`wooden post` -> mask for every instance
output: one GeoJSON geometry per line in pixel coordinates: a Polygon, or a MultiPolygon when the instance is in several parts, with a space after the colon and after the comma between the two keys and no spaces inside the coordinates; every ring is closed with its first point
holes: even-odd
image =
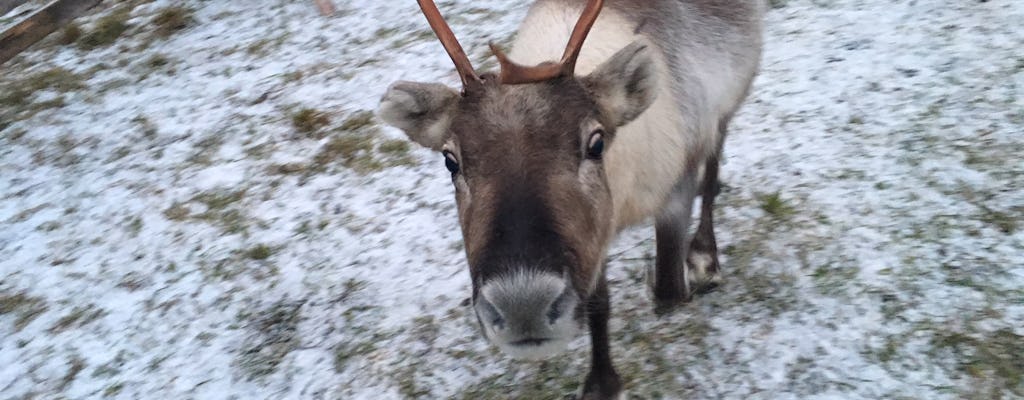
{"type": "Polygon", "coordinates": [[[321,14],[325,16],[329,16],[333,15],[336,9],[331,0],[315,0],[317,7],[321,14]]]}
{"type": "Polygon", "coordinates": [[[59,29],[90,8],[98,4],[102,0],[56,0],[4,32],[0,34],[0,64],[4,63],[51,33],[59,29]]]}

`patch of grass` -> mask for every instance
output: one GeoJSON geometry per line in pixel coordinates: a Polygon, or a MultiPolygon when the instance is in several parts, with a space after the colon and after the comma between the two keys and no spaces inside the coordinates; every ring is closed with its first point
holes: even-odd
{"type": "Polygon", "coordinates": [[[79,48],[83,50],[90,50],[109,45],[113,43],[126,31],[131,27],[127,23],[130,14],[127,11],[123,10],[111,14],[99,20],[88,33],[78,39],[77,43],[79,48]]]}
{"type": "Polygon", "coordinates": [[[142,218],[137,216],[128,220],[127,229],[129,233],[132,237],[137,237],[141,231],[144,224],[142,218]]]}
{"type": "Polygon", "coordinates": [[[255,56],[268,56],[272,50],[282,45],[287,40],[290,35],[287,31],[274,38],[265,38],[257,40],[245,46],[245,51],[249,54],[255,56]]]}
{"type": "Polygon", "coordinates": [[[364,171],[380,169],[381,165],[373,156],[374,143],[371,136],[362,134],[341,134],[334,137],[320,149],[313,159],[312,166],[316,171],[322,171],[335,162],[340,161],[344,166],[357,168],[364,171]]]}
{"type": "Polygon", "coordinates": [[[378,146],[378,151],[384,154],[396,156],[403,156],[407,154],[410,150],[410,146],[408,141],[404,140],[389,140],[382,143],[378,146]]]}
{"type": "Polygon", "coordinates": [[[116,286],[117,287],[133,292],[150,285],[151,283],[150,279],[146,275],[135,272],[129,272],[123,276],[116,286]]]}
{"type": "Polygon", "coordinates": [[[0,315],[16,314],[17,316],[14,322],[15,331],[19,331],[29,324],[37,317],[49,309],[44,299],[30,296],[22,292],[13,294],[7,293],[0,293],[0,315]]]}
{"type": "MultiPolygon", "coordinates": [[[[40,211],[48,208],[53,206],[49,203],[44,203],[39,205],[26,209],[12,216],[5,221],[7,223],[18,223],[23,222],[27,220],[40,211]]],[[[1,306],[0,310],[2,310],[1,306]]]]}
{"type": "Polygon", "coordinates": [[[994,226],[1001,232],[1010,235],[1017,231],[1018,220],[1006,213],[991,209],[987,207],[982,207],[983,212],[979,220],[994,226]]]}
{"type": "Polygon", "coordinates": [[[145,65],[153,69],[157,69],[167,65],[170,63],[170,59],[166,55],[157,53],[153,55],[146,60],[145,65]]]}
{"type": "Polygon", "coordinates": [[[760,203],[759,205],[762,210],[772,217],[779,219],[785,219],[795,214],[796,212],[795,207],[789,204],[781,197],[780,192],[769,193],[757,196],[760,203]]]}
{"type": "Polygon", "coordinates": [[[193,10],[183,7],[173,6],[162,9],[153,19],[152,22],[156,27],[156,33],[160,36],[167,37],[178,31],[185,29],[194,22],[193,14],[193,10]]]}
{"type": "Polygon", "coordinates": [[[211,134],[202,138],[195,143],[195,153],[189,156],[188,161],[194,163],[202,165],[209,165],[213,163],[213,158],[217,153],[223,144],[223,137],[218,134],[211,134]]]}
{"type": "Polygon", "coordinates": [[[261,244],[248,249],[244,253],[247,258],[255,260],[265,260],[273,255],[273,249],[266,245],[261,244]]]}
{"type": "Polygon", "coordinates": [[[164,210],[163,215],[168,219],[174,221],[182,221],[186,219],[190,214],[190,210],[185,204],[179,203],[173,203],[168,209],[164,210]]]}
{"type": "Polygon", "coordinates": [[[83,32],[80,26],[73,23],[68,25],[61,31],[61,35],[59,39],[59,42],[64,45],[69,45],[73,44],[81,38],[83,32]]]}
{"type": "MultiPolygon", "coordinates": [[[[523,365],[529,370],[523,379],[517,380],[514,373],[499,374],[493,375],[474,385],[468,386],[452,398],[463,400],[516,398],[521,399],[543,399],[560,398],[576,391],[581,383],[580,379],[583,373],[579,369],[571,360],[578,357],[566,357],[554,359],[523,365]]],[[[402,374],[410,377],[414,374],[402,374]]]]}
{"type": "Polygon", "coordinates": [[[334,370],[338,373],[343,373],[347,365],[353,358],[365,356],[377,350],[374,339],[365,341],[343,342],[338,344],[332,349],[334,370]]]}
{"type": "Polygon", "coordinates": [[[277,164],[273,165],[269,168],[269,172],[275,174],[287,175],[301,173],[307,171],[307,166],[302,163],[285,163],[283,164],[277,164]]]}
{"type": "Polygon", "coordinates": [[[208,210],[222,210],[244,198],[246,192],[245,188],[240,190],[232,191],[212,191],[200,193],[193,198],[193,200],[202,203],[207,206],[208,210]]]}
{"type": "Polygon", "coordinates": [[[415,161],[409,153],[411,148],[408,141],[404,140],[387,140],[377,145],[377,152],[383,157],[386,166],[391,167],[403,165],[415,165],[415,161]]]}
{"type": "Polygon", "coordinates": [[[292,114],[291,118],[292,124],[298,131],[310,136],[329,124],[330,122],[329,117],[324,113],[312,108],[303,108],[292,114]]]}
{"type": "Polygon", "coordinates": [[[107,378],[116,376],[122,373],[121,369],[125,364],[129,355],[125,350],[120,350],[114,357],[105,363],[96,367],[92,372],[91,377],[96,378],[107,378]]]}
{"type": "Polygon", "coordinates": [[[12,142],[18,141],[19,140],[27,134],[27,130],[21,129],[17,129],[19,130],[14,130],[6,134],[6,139],[12,142]]]}
{"type": "Polygon", "coordinates": [[[814,279],[816,288],[823,294],[830,296],[839,296],[847,293],[849,289],[848,284],[856,280],[859,269],[854,267],[839,265],[835,265],[831,263],[826,263],[816,267],[811,273],[811,277],[814,279]]]}
{"type": "MultiPolygon", "coordinates": [[[[58,67],[33,74],[19,81],[13,82],[0,90],[0,106],[15,107],[24,107],[30,105],[32,96],[35,92],[45,89],[49,89],[60,92],[68,92],[84,88],[84,77],[63,68],[58,67]]],[[[59,101],[63,103],[63,98],[59,97],[49,102],[59,101]]]]}
{"type": "Polygon", "coordinates": [[[931,340],[931,344],[936,350],[949,351],[954,354],[958,370],[993,387],[1008,391],[1017,395],[1024,395],[1024,354],[1021,350],[1021,345],[1024,341],[1024,337],[1016,334],[1010,329],[1006,328],[976,335],[938,329],[931,340]]]}
{"type": "Polygon", "coordinates": [[[124,386],[123,382],[118,382],[107,387],[104,391],[104,397],[113,397],[118,395],[122,391],[124,386]]]}
{"type": "Polygon", "coordinates": [[[404,398],[413,399],[423,398],[430,394],[430,390],[419,385],[416,381],[416,377],[419,372],[414,366],[404,366],[396,371],[398,377],[395,383],[398,387],[398,391],[404,398]]]}
{"type": "Polygon", "coordinates": [[[362,110],[363,111],[358,111],[350,115],[341,125],[338,129],[345,131],[356,131],[367,127],[373,125],[373,121],[374,115],[372,111],[362,110]]]}
{"type": "Polygon", "coordinates": [[[58,387],[58,392],[63,392],[76,378],[79,374],[86,366],[85,360],[75,355],[69,362],[68,370],[62,378],[58,387]]]}
{"type": "Polygon", "coordinates": [[[294,71],[292,72],[285,73],[281,75],[282,80],[286,83],[296,82],[301,81],[304,76],[304,71],[294,71]]]}
{"type": "Polygon", "coordinates": [[[51,334],[63,332],[68,329],[84,326],[101,317],[106,314],[103,310],[99,309],[92,305],[84,307],[77,307],[56,322],[48,331],[51,334]]]}
{"type": "Polygon", "coordinates": [[[302,302],[295,302],[279,301],[253,315],[244,314],[238,317],[245,321],[250,334],[235,361],[235,366],[240,369],[250,379],[256,379],[270,374],[274,372],[287,354],[296,348],[300,342],[297,333],[298,324],[301,319],[301,312],[302,302]]]}

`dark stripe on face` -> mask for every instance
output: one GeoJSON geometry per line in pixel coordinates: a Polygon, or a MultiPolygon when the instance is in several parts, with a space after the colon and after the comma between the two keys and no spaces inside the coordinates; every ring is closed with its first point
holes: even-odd
{"type": "Polygon", "coordinates": [[[511,185],[506,187],[496,205],[487,243],[476,263],[477,273],[481,284],[494,277],[513,273],[515,268],[526,268],[532,271],[553,273],[562,277],[570,262],[565,241],[556,231],[550,208],[545,203],[534,187],[523,185],[511,185]]]}

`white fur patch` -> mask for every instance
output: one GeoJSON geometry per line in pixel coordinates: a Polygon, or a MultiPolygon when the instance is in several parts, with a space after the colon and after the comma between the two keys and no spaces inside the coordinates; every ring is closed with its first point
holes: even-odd
{"type": "MultiPolygon", "coordinates": [[[[524,314],[539,313],[526,323],[536,324],[540,321],[543,327],[533,326],[525,332],[517,326],[496,327],[488,321],[482,321],[487,337],[504,353],[516,359],[538,360],[548,358],[561,353],[567,348],[569,342],[580,334],[581,330],[572,316],[572,312],[568,311],[553,324],[547,324],[546,315],[551,305],[566,289],[566,281],[559,276],[548,273],[535,273],[526,268],[516,268],[516,273],[497,278],[486,283],[481,289],[481,295],[499,309],[508,324],[521,323],[515,320],[524,314]],[[547,340],[539,344],[517,344],[526,339],[543,339],[547,340]]],[[[566,305],[567,311],[575,308],[574,303],[566,305]]]]}
{"type": "MultiPolygon", "coordinates": [[[[688,143],[682,131],[683,126],[678,105],[668,84],[661,84],[662,88],[649,108],[634,121],[618,129],[615,142],[606,152],[604,159],[606,175],[613,198],[614,227],[616,231],[626,226],[634,224],[654,214],[664,203],[667,196],[685,168],[688,143]]],[[[520,27],[516,42],[509,56],[514,60],[527,65],[559,59],[573,27],[582,11],[578,6],[566,7],[564,3],[549,2],[535,6],[520,27]]],[[[584,44],[576,68],[577,76],[590,73],[619,50],[643,38],[634,32],[635,27],[628,19],[610,9],[605,9],[600,15],[584,44]]],[[[660,82],[672,82],[661,49],[652,48],[660,82]]]]}
{"type": "Polygon", "coordinates": [[[496,343],[500,350],[504,353],[515,359],[519,360],[538,361],[551,358],[564,352],[567,348],[570,340],[566,339],[559,339],[555,340],[551,340],[540,345],[512,346],[508,344],[496,343]]]}
{"type": "Polygon", "coordinates": [[[527,293],[561,293],[566,287],[565,280],[559,276],[547,273],[534,273],[523,268],[517,268],[515,273],[490,280],[481,288],[481,293],[493,303],[518,302],[517,297],[527,293]]]}

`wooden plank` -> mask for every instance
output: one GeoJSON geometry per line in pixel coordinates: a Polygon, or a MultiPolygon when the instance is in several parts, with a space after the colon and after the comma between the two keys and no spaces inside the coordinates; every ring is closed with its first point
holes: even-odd
{"type": "Polygon", "coordinates": [[[56,0],[6,31],[0,34],[0,64],[4,63],[51,33],[59,29],[87,10],[98,4],[102,0],[56,0]]]}
{"type": "Polygon", "coordinates": [[[27,2],[29,0],[0,0],[0,18],[15,8],[27,2]]]}

